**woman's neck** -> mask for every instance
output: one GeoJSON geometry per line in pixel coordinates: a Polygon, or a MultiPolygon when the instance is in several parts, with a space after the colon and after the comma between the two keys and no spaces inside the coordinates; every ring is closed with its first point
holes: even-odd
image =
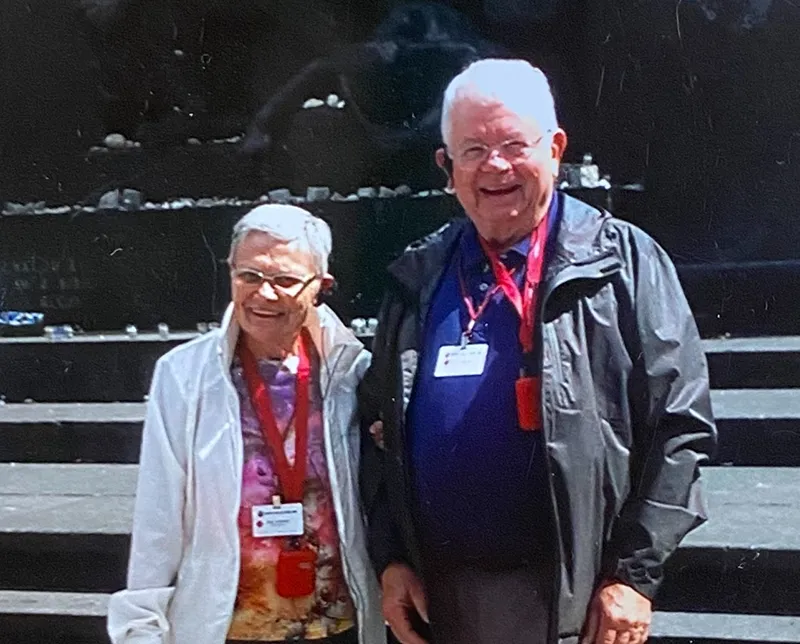
{"type": "Polygon", "coordinates": [[[266,342],[257,340],[248,334],[245,339],[246,345],[253,355],[258,359],[265,359],[282,360],[289,356],[296,353],[296,345],[300,332],[299,330],[291,335],[266,342]]]}

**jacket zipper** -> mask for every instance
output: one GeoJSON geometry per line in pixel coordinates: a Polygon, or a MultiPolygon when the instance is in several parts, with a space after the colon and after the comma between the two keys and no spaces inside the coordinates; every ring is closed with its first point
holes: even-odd
{"type": "MultiPolygon", "coordinates": [[[[545,378],[540,378],[540,397],[543,409],[543,430],[545,461],[552,516],[556,533],[554,553],[553,596],[551,600],[556,610],[551,612],[550,627],[550,641],[555,644],[559,641],[561,573],[562,562],[560,552],[562,542],[560,522],[557,511],[557,501],[553,482],[553,469],[548,447],[550,435],[548,420],[548,415],[545,410],[545,378]]],[[[577,274],[572,277],[558,279],[561,275],[556,275],[541,301],[539,313],[540,326],[547,331],[548,338],[552,338],[551,359],[559,381],[563,378],[563,373],[560,363],[560,354],[558,354],[557,337],[554,329],[544,324],[544,313],[547,301],[553,292],[558,288],[575,279],[599,279],[611,274],[614,270],[607,270],[598,274],[594,272],[585,275],[577,274]]],[[[594,258],[591,264],[573,265],[567,266],[564,270],[583,268],[613,257],[613,252],[608,251],[594,258]]],[[[544,374],[544,346],[541,355],[540,373],[544,374]]],[[[545,343],[545,334],[541,334],[542,342],[545,343]]],[[[612,268],[618,269],[621,265],[612,268]]],[[[552,392],[554,397],[557,392],[552,392]]]]}

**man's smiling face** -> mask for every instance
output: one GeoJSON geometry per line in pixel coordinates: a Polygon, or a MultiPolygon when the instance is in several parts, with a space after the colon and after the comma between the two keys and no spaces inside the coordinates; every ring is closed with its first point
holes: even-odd
{"type": "Polygon", "coordinates": [[[451,114],[449,152],[453,159],[452,186],[460,202],[480,233],[489,240],[503,242],[531,230],[546,213],[554,187],[554,181],[566,141],[564,131],[544,132],[532,118],[524,118],[497,101],[464,97],[454,105],[451,114]]]}

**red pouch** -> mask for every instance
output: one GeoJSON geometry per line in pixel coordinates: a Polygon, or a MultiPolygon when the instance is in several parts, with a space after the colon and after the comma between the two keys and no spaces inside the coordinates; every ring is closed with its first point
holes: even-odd
{"type": "Polygon", "coordinates": [[[540,430],[542,425],[541,408],[541,382],[539,377],[523,376],[518,378],[515,384],[519,425],[521,429],[528,431],[540,430]]]}
{"type": "Polygon", "coordinates": [[[281,550],[277,566],[277,576],[276,583],[278,595],[285,598],[296,598],[303,597],[313,594],[315,590],[316,553],[308,548],[302,548],[295,550],[281,550]]]}

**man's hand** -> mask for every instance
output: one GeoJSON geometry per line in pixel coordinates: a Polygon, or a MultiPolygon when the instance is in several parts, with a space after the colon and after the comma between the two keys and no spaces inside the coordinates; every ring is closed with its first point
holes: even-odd
{"type": "Polygon", "coordinates": [[[647,640],[652,616],[652,605],[650,600],[625,584],[612,582],[605,584],[598,589],[591,603],[581,644],[641,644],[647,640]]]}
{"type": "Polygon", "coordinates": [[[384,450],[385,446],[383,432],[383,422],[379,420],[372,423],[369,428],[369,432],[373,439],[376,445],[379,449],[384,450]]]}
{"type": "Polygon", "coordinates": [[[415,611],[427,624],[428,620],[427,609],[427,601],[422,583],[413,571],[404,564],[395,563],[389,565],[382,574],[381,581],[383,597],[382,604],[383,615],[395,636],[402,644],[426,644],[426,641],[415,632],[410,619],[411,611],[415,611]]]}

